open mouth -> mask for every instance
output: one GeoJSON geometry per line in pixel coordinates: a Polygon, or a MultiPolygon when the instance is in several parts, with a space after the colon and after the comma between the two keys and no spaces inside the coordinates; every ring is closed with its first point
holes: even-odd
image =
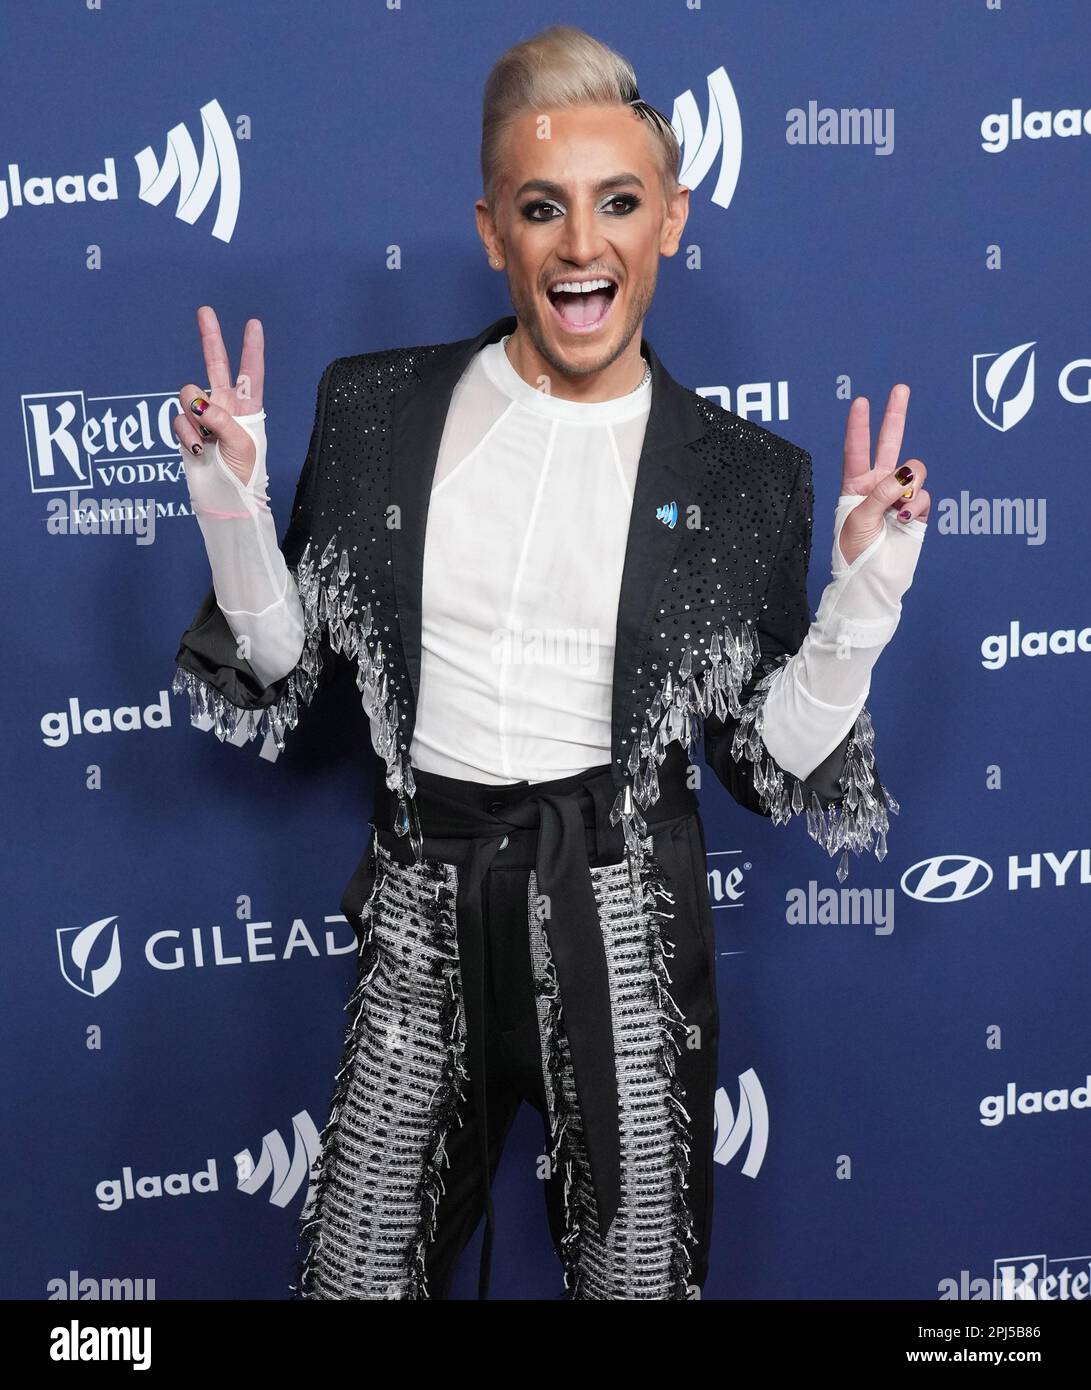
{"type": "Polygon", "coordinates": [[[588,280],[558,280],[547,292],[547,297],[557,319],[567,332],[582,334],[595,331],[605,322],[618,292],[617,284],[606,276],[588,280]]]}

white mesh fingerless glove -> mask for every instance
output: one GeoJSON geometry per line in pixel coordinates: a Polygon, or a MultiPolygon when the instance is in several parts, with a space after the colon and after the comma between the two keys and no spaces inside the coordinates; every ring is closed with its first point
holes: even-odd
{"type": "Polygon", "coordinates": [[[274,682],[296,666],[304,645],[304,622],[298,591],[277,543],[274,519],[268,505],[266,461],[265,411],[234,417],[256,443],[256,461],[249,483],[244,485],[222,459],[216,438],[205,439],[203,455],[195,457],[183,446],[181,450],[190,498],[206,546],[218,606],[240,643],[239,651],[265,686],[274,682]]]}
{"type": "Polygon", "coordinates": [[[770,755],[783,769],[805,779],[837,747],[858,717],[869,693],[872,668],[900,622],[902,597],[911,584],[928,523],[915,519],[902,523],[891,509],[884,514],[884,530],[849,566],[840,551],[839,536],[849,512],[865,498],[853,495],[840,496],[835,516],[830,583],[826,586],[816,614],[800,648],[781,669],[764,703],[762,738],[770,755]]]}

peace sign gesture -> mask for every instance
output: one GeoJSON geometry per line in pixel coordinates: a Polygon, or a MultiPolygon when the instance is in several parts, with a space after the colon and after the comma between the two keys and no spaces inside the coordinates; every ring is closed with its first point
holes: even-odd
{"type": "Polygon", "coordinates": [[[898,467],[910,390],[906,384],[897,384],[891,390],[880,430],[874,468],[870,465],[871,453],[868,398],[856,397],[851,404],[845,434],[841,495],[866,498],[848,513],[841,528],[837,543],[846,564],[851,564],[882,532],[892,508],[901,522],[927,521],[931,497],[922,487],[928,470],[918,458],[898,467]]]}
{"type": "Polygon", "coordinates": [[[218,446],[219,457],[244,486],[249,482],[256,460],[256,445],[252,434],[239,423],[236,417],[249,418],[261,414],[264,379],[264,341],[262,323],[255,317],[247,321],[244,330],[239,374],[233,385],[228,357],[215,311],[208,305],[199,307],[196,313],[209,391],[189,383],[178,392],[183,412],[172,420],[172,428],[183,447],[194,457],[201,457],[204,439],[211,437],[218,446]]]}

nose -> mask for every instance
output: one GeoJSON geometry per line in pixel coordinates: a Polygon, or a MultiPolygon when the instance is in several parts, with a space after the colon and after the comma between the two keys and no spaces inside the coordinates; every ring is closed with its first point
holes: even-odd
{"type": "Polygon", "coordinates": [[[601,229],[597,224],[596,214],[593,207],[581,204],[570,207],[565,215],[561,238],[557,248],[558,254],[571,263],[581,266],[591,263],[600,257],[606,244],[601,229]]]}

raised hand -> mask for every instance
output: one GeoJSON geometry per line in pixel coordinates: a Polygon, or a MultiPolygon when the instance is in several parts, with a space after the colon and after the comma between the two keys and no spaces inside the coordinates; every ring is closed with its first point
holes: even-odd
{"type": "Polygon", "coordinates": [[[871,465],[871,452],[868,398],[856,397],[851,404],[845,434],[841,496],[864,497],[845,517],[837,543],[846,564],[851,564],[883,531],[888,515],[906,523],[914,521],[927,522],[931,495],[921,487],[928,473],[920,459],[911,459],[899,468],[898,457],[902,445],[910,388],[904,384],[896,384],[891,390],[880,430],[874,469],[871,465]]]}
{"type": "Polygon", "coordinates": [[[233,384],[229,360],[216,314],[211,306],[198,307],[197,317],[209,391],[188,382],[178,394],[184,412],[172,419],[172,428],[184,449],[194,458],[200,459],[206,439],[216,445],[219,458],[245,486],[249,481],[255,465],[257,449],[253,435],[237,421],[261,414],[264,379],[264,339],[261,321],[252,317],[245,324],[238,377],[233,384]],[[194,401],[200,409],[194,412],[194,401]]]}

